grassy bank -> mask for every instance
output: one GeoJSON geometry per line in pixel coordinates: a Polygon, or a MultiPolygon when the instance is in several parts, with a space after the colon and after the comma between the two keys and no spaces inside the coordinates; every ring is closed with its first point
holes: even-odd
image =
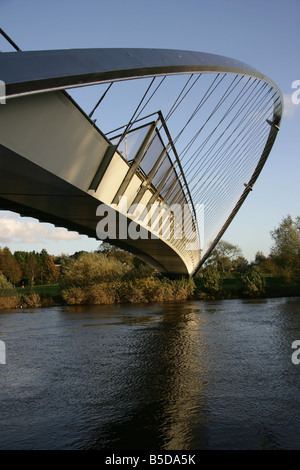
{"type": "Polygon", "coordinates": [[[60,305],[132,303],[173,302],[191,300],[201,300],[247,298],[256,298],[279,297],[300,296],[300,285],[289,283],[280,277],[270,276],[264,276],[265,283],[263,291],[256,295],[247,295],[243,290],[243,284],[240,277],[235,275],[229,275],[220,279],[219,289],[213,293],[205,287],[205,279],[198,276],[195,280],[184,278],[172,280],[165,277],[150,276],[139,279],[113,280],[92,283],[81,286],[72,285],[67,287],[60,284],[20,287],[0,295],[0,310],[19,308],[39,308],[60,305]]]}
{"type": "Polygon", "coordinates": [[[263,289],[259,292],[251,294],[245,292],[244,285],[239,276],[230,274],[221,278],[219,290],[213,293],[206,290],[204,286],[204,279],[198,278],[195,279],[196,288],[195,293],[195,298],[212,299],[222,299],[245,298],[266,298],[283,297],[300,296],[300,288],[299,284],[286,281],[283,277],[277,276],[269,276],[267,275],[263,276],[264,284],[263,289]]]}
{"type": "Polygon", "coordinates": [[[0,294],[0,310],[12,309],[19,308],[37,308],[58,305],[63,305],[63,300],[60,291],[60,287],[57,283],[56,285],[34,286],[27,286],[24,288],[16,288],[8,290],[0,294]]]}

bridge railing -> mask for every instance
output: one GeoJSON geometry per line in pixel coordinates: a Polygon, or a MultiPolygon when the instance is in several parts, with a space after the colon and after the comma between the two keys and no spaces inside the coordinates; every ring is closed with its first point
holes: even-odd
{"type": "MultiPolygon", "coordinates": [[[[143,124],[137,123],[130,128],[124,135],[120,134],[111,137],[111,144],[116,146],[116,151],[125,159],[129,166],[127,175],[115,195],[113,203],[117,204],[119,199],[123,196],[134,174],[141,179],[141,185],[130,205],[136,205],[141,203],[147,191],[152,193],[146,204],[146,211],[141,214],[140,221],[144,220],[151,210],[152,206],[163,206],[168,213],[168,208],[172,208],[169,218],[161,228],[161,236],[167,232],[169,236],[170,224],[174,232],[174,220],[182,225],[184,216],[184,223],[185,237],[180,236],[176,243],[182,252],[183,238],[195,238],[199,250],[199,243],[197,229],[197,220],[196,213],[189,190],[176,150],[161,112],[157,112],[157,121],[152,120],[143,124]]],[[[176,239],[175,233],[173,237],[173,243],[176,239]]],[[[177,227],[177,235],[179,231],[177,227]]]]}

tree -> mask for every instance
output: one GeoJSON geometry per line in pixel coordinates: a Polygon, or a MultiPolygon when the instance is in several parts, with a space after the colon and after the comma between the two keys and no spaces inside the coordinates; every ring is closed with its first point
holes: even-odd
{"type": "Polygon", "coordinates": [[[279,267],[271,257],[268,257],[261,261],[260,263],[256,264],[255,265],[259,271],[259,272],[263,274],[267,274],[275,276],[279,274],[279,267]]]}
{"type": "Polygon", "coordinates": [[[220,274],[219,272],[215,267],[211,266],[207,266],[204,271],[204,288],[208,293],[213,294],[219,291],[221,287],[220,282],[220,274]]]}
{"type": "Polygon", "coordinates": [[[6,278],[3,273],[0,272],[0,310],[4,310],[12,308],[17,308],[19,305],[19,299],[17,295],[16,289],[6,278]]]}
{"type": "Polygon", "coordinates": [[[30,252],[18,251],[14,254],[16,260],[18,261],[22,268],[23,272],[23,279],[32,285],[36,282],[34,281],[39,278],[41,272],[41,268],[39,260],[39,254],[34,251],[30,252]]]}
{"type": "Polygon", "coordinates": [[[27,268],[26,273],[27,271],[27,276],[30,283],[30,285],[34,285],[36,278],[38,278],[41,272],[40,265],[36,256],[34,252],[29,254],[30,255],[28,259],[27,268]]]}
{"type": "Polygon", "coordinates": [[[233,260],[232,265],[235,270],[241,272],[243,272],[247,269],[249,265],[248,260],[242,256],[238,256],[237,258],[233,260]]]}
{"type": "Polygon", "coordinates": [[[241,249],[237,246],[225,241],[220,241],[214,249],[209,259],[209,263],[215,267],[221,272],[229,271],[233,266],[235,258],[242,257],[241,249]]]}
{"type": "Polygon", "coordinates": [[[54,283],[58,281],[60,272],[58,267],[55,265],[53,257],[46,252],[46,253],[41,252],[41,256],[40,276],[43,284],[49,284],[54,283]]]}
{"type": "Polygon", "coordinates": [[[106,254],[117,250],[119,249],[115,246],[103,241],[104,242],[101,242],[99,246],[97,251],[101,252],[106,254]]]}
{"type": "MultiPolygon", "coordinates": [[[[123,249],[110,244],[106,242],[102,242],[99,246],[98,249],[95,253],[105,254],[108,257],[114,258],[114,259],[119,261],[130,268],[135,268],[135,270],[142,272],[144,276],[147,272],[147,275],[153,274],[154,268],[140,258],[123,249]]],[[[132,275],[134,274],[132,270],[132,275]]]]}
{"type": "Polygon", "coordinates": [[[294,221],[290,215],[284,218],[283,218],[278,228],[271,231],[271,237],[273,238],[274,244],[271,250],[271,258],[279,267],[282,273],[289,281],[295,279],[299,281],[300,277],[300,217],[297,217],[294,221]]]}
{"type": "Polygon", "coordinates": [[[254,261],[256,265],[258,265],[265,261],[267,259],[265,255],[264,255],[262,251],[258,251],[255,256],[255,261],[254,261]]]}
{"type": "Polygon", "coordinates": [[[5,247],[4,249],[0,249],[0,270],[11,283],[16,284],[22,279],[22,271],[21,267],[9,249],[9,248],[5,247]]]}
{"type": "Polygon", "coordinates": [[[14,287],[7,279],[4,275],[4,274],[0,272],[0,293],[1,295],[14,293],[15,291],[14,287]]]}

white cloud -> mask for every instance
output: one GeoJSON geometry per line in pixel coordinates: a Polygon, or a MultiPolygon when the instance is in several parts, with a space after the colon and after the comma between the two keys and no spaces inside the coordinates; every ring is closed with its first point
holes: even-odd
{"type": "Polygon", "coordinates": [[[0,211],[0,243],[7,243],[12,241],[16,241],[26,243],[37,243],[46,240],[56,240],[58,241],[75,240],[82,238],[78,233],[69,231],[63,228],[57,228],[49,224],[40,223],[34,219],[28,218],[22,218],[18,215],[10,212],[0,211]]]}

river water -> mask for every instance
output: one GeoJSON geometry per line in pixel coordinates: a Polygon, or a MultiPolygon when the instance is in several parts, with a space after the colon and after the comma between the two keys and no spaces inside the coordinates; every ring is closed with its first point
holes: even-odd
{"type": "Polygon", "coordinates": [[[293,350],[292,343],[300,339],[300,298],[280,298],[282,299],[202,301],[170,304],[57,307],[0,312],[0,340],[5,342],[7,363],[0,365],[1,388],[0,397],[0,449],[84,449],[187,450],[220,449],[300,449],[300,366],[292,361],[293,350]]]}

